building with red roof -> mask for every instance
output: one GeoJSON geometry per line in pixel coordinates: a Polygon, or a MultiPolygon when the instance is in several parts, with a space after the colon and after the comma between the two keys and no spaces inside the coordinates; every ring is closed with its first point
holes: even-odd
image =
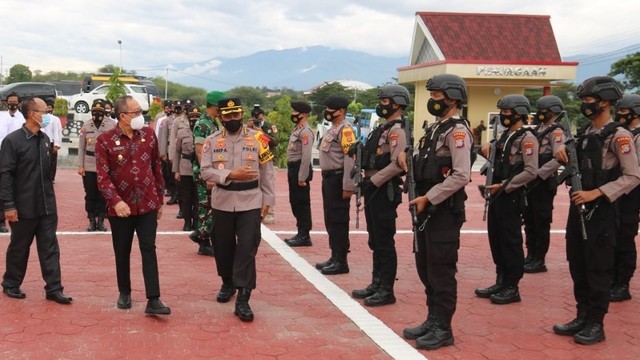
{"type": "Polygon", "coordinates": [[[550,94],[550,89],[556,82],[571,81],[575,78],[578,62],[562,62],[549,16],[543,15],[459,13],[417,12],[410,55],[410,65],[398,69],[400,83],[412,83],[416,84],[415,119],[419,122],[425,119],[430,121],[434,118],[426,111],[426,105],[429,95],[425,87],[428,79],[437,74],[449,73],[461,76],[467,83],[469,97],[465,113],[474,128],[481,120],[488,120],[491,113],[497,113],[496,104],[499,98],[508,94],[523,94],[526,88],[543,88],[545,94],[550,94]]]}

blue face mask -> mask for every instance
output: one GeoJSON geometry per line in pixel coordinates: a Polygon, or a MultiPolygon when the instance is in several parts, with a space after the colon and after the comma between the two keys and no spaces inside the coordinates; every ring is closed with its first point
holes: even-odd
{"type": "Polygon", "coordinates": [[[40,124],[41,129],[45,128],[46,127],[50,124],[51,120],[51,114],[46,113],[48,114],[42,114],[42,120],[40,124]]]}

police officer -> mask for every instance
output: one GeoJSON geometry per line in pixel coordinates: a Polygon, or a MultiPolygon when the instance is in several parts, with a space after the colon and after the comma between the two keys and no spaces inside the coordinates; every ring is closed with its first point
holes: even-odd
{"type": "MultiPolygon", "coordinates": [[[[160,125],[158,138],[159,152],[162,163],[162,171],[165,184],[170,199],[167,203],[167,205],[172,205],[177,203],[177,190],[175,182],[171,172],[172,168],[171,162],[169,158],[169,147],[170,133],[176,117],[181,116],[184,110],[182,100],[176,100],[173,104],[173,113],[162,121],[161,125],[160,125]]],[[[172,153],[170,157],[174,157],[172,153]]]]}
{"type": "Polygon", "coordinates": [[[536,103],[537,112],[533,118],[538,124],[534,130],[539,143],[538,166],[537,177],[532,183],[528,184],[526,190],[527,206],[523,215],[526,240],[527,255],[524,262],[524,273],[537,273],[546,271],[545,258],[549,248],[550,240],[550,228],[552,221],[553,201],[557,191],[557,171],[561,165],[552,157],[555,152],[565,141],[564,131],[560,125],[556,122],[563,113],[563,103],[559,97],[552,95],[540,97],[536,103]]]}
{"type": "Polygon", "coordinates": [[[97,99],[93,101],[91,110],[92,116],[92,120],[84,122],[79,134],[78,155],[78,173],[83,179],[83,184],[85,192],[85,207],[89,221],[89,226],[86,231],[107,231],[104,222],[107,212],[106,203],[98,188],[95,152],[95,146],[98,136],[105,132],[112,130],[116,127],[116,122],[109,118],[105,118],[104,108],[106,104],[105,100],[101,99],[97,99]]]}
{"type": "Polygon", "coordinates": [[[403,171],[398,162],[398,155],[405,151],[407,141],[402,122],[402,113],[409,104],[409,91],[401,85],[389,85],[382,88],[378,95],[379,103],[376,107],[376,114],[386,121],[370,133],[362,151],[361,167],[364,171],[364,180],[360,185],[365,201],[365,214],[367,226],[369,248],[373,251],[372,283],[364,289],[352,291],[352,296],[356,298],[364,298],[364,304],[368,306],[379,306],[396,303],[393,289],[397,271],[397,256],[394,237],[396,230],[397,207],[401,202],[401,187],[402,181],[400,177],[403,171]]]}
{"type": "Polygon", "coordinates": [[[416,347],[431,350],[454,344],[454,339],[451,328],[451,321],[456,308],[457,296],[456,266],[460,241],[460,230],[465,218],[464,202],[467,197],[464,188],[471,178],[473,139],[467,120],[461,117],[461,109],[467,98],[467,88],[463,79],[450,73],[433,76],[427,83],[427,90],[431,91],[427,106],[430,113],[436,117],[436,122],[428,128],[419,143],[419,152],[414,161],[414,175],[416,182],[416,199],[409,203],[416,206],[420,222],[426,225],[416,234],[417,246],[415,253],[416,267],[427,296],[428,315],[426,321],[414,328],[408,328],[403,331],[403,336],[410,340],[416,339],[416,347]]]}
{"type": "MultiPolygon", "coordinates": [[[[614,270],[613,285],[610,292],[610,301],[618,302],[632,299],[629,290],[629,284],[636,268],[637,254],[635,238],[638,232],[640,205],[640,187],[635,187],[631,192],[620,197],[619,206],[620,213],[614,263],[614,270]]],[[[640,94],[626,94],[617,102],[615,120],[625,126],[632,134],[637,153],[640,158],[640,94]]]]}
{"type": "Polygon", "coordinates": [[[186,128],[182,128],[177,132],[176,137],[174,160],[172,164],[172,170],[175,175],[175,180],[179,182],[181,198],[179,205],[184,218],[184,222],[183,231],[189,231],[193,230],[196,217],[195,205],[197,200],[195,185],[193,179],[193,168],[192,161],[195,156],[194,143],[194,139],[192,129],[199,118],[201,114],[197,107],[192,107],[187,114],[190,126],[186,128]]]}
{"type": "Polygon", "coordinates": [[[171,116],[173,112],[173,108],[172,106],[173,102],[170,100],[164,100],[163,104],[164,108],[163,112],[159,113],[159,115],[162,114],[162,116],[156,116],[156,118],[154,121],[154,130],[158,138],[160,135],[160,127],[163,121],[167,118],[171,116]]]}
{"type": "Polygon", "coordinates": [[[331,249],[331,255],[328,260],[315,265],[322,274],[329,275],[343,274],[349,272],[347,257],[350,248],[349,235],[349,220],[350,202],[355,186],[350,174],[354,164],[353,158],[347,156],[349,149],[356,141],[355,133],[346,119],[346,113],[349,102],[346,98],[338,96],[330,96],[325,101],[326,108],[323,113],[323,117],[328,121],[332,122],[332,126],[323,137],[319,149],[319,160],[322,177],[322,190],[324,221],[329,239],[329,245],[331,249]]]}
{"type": "MultiPolygon", "coordinates": [[[[181,129],[190,128],[188,116],[187,115],[195,105],[191,99],[182,100],[183,107],[181,113],[175,116],[173,123],[169,131],[168,159],[171,164],[178,161],[175,157],[175,150],[177,134],[181,129]]],[[[176,185],[176,192],[175,201],[168,200],[167,204],[179,203],[179,201],[182,197],[181,192],[181,188],[175,181],[172,175],[172,179],[176,185]]],[[[184,218],[181,206],[176,218],[184,218]]]]}
{"type": "Polygon", "coordinates": [[[586,126],[579,130],[576,145],[577,159],[570,159],[567,155],[566,147],[560,147],[555,156],[563,164],[576,160],[581,174],[582,192],[572,188],[570,206],[566,229],[566,249],[577,307],[577,317],[568,323],[553,325],[553,331],[559,335],[572,335],[575,343],[590,345],[605,340],[603,321],[608,308],[614,263],[617,215],[616,201],[621,195],[631,192],[640,182],[640,170],[637,156],[631,133],[611,119],[611,109],[613,104],[622,97],[621,89],[615,80],[606,76],[597,76],[585,80],[578,88],[577,95],[582,101],[580,108],[582,114],[591,120],[586,126]],[[582,229],[584,223],[586,242],[582,229]]]}
{"type": "Polygon", "coordinates": [[[309,234],[312,227],[312,222],[310,200],[310,182],[313,176],[312,165],[312,149],[314,141],[314,137],[313,132],[308,124],[308,117],[311,112],[311,107],[307,102],[301,101],[291,102],[292,113],[291,118],[295,125],[289,139],[289,143],[287,147],[289,200],[293,214],[296,219],[297,233],[294,237],[283,240],[290,246],[311,246],[312,244],[309,234]]]}
{"type": "MultiPolygon", "coordinates": [[[[499,121],[506,129],[497,141],[494,171],[490,186],[485,189],[492,195],[488,210],[488,235],[491,252],[497,275],[496,283],[487,288],[480,288],[475,290],[476,295],[483,298],[490,298],[491,302],[497,304],[506,304],[521,301],[518,285],[523,275],[524,257],[521,227],[521,216],[525,202],[524,186],[536,178],[538,169],[538,142],[531,129],[522,126],[527,119],[531,109],[528,99],[522,95],[511,94],[503,97],[498,101],[497,106],[500,110],[499,121]]],[[[482,150],[485,156],[488,156],[489,144],[485,144],[482,150]]]]}
{"type": "MultiPolygon", "coordinates": [[[[261,109],[259,104],[255,104],[251,115],[252,117],[248,124],[250,128],[257,130],[261,130],[269,140],[269,148],[274,156],[274,161],[276,161],[275,157],[277,156],[277,147],[279,143],[278,132],[276,125],[265,121],[265,114],[263,109],[261,109]]],[[[268,213],[263,222],[266,224],[271,224],[275,221],[274,212],[274,208],[270,206],[268,213]]]]}
{"type": "Polygon", "coordinates": [[[201,175],[205,181],[216,183],[212,193],[212,206],[215,225],[213,229],[216,264],[219,275],[222,279],[223,283],[217,298],[217,302],[228,302],[234,294],[237,287],[239,293],[236,302],[234,314],[242,321],[253,321],[254,315],[248,303],[252,291],[256,286],[256,273],[255,258],[261,238],[260,222],[267,213],[269,207],[275,204],[274,174],[272,161],[273,157],[267,145],[254,130],[242,126],[243,112],[239,98],[226,98],[220,100],[218,104],[224,129],[216,132],[205,140],[202,152],[201,175]]]}
{"type": "Polygon", "coordinates": [[[198,255],[214,256],[214,254],[211,234],[213,225],[211,213],[211,189],[202,178],[200,172],[200,166],[202,155],[202,148],[206,138],[219,129],[216,120],[219,116],[218,101],[226,97],[225,93],[217,91],[210,91],[206,97],[206,109],[194,126],[193,131],[196,157],[193,162],[193,168],[194,180],[196,185],[197,201],[197,218],[195,231],[190,234],[190,239],[199,244],[198,255]]]}

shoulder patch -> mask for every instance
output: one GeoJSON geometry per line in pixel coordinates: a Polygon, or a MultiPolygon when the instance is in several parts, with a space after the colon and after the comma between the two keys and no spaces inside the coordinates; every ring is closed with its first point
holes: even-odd
{"type": "Polygon", "coordinates": [[[305,133],[303,133],[301,137],[301,141],[303,145],[307,145],[309,142],[309,135],[305,133]]]}
{"type": "Polygon", "coordinates": [[[618,145],[620,153],[625,154],[627,154],[631,152],[631,138],[628,136],[621,136],[616,139],[616,142],[618,145]]]}
{"type": "Polygon", "coordinates": [[[558,129],[553,132],[554,140],[555,143],[561,143],[563,142],[564,132],[560,129],[558,129]]]}
{"type": "Polygon", "coordinates": [[[524,142],[523,147],[524,145],[524,153],[526,156],[530,156],[533,155],[534,142],[526,141],[528,142],[524,142]]]}
{"type": "Polygon", "coordinates": [[[342,136],[341,141],[341,146],[344,153],[345,154],[347,154],[351,145],[355,143],[355,135],[353,131],[350,127],[345,126],[342,130],[341,132],[342,136]]]}
{"type": "Polygon", "coordinates": [[[466,137],[466,131],[454,131],[452,135],[454,139],[454,145],[456,148],[460,148],[464,147],[464,141],[466,137]]]}
{"type": "Polygon", "coordinates": [[[203,153],[208,153],[209,150],[211,146],[209,139],[206,139],[203,145],[203,150],[202,148],[203,153]]]}

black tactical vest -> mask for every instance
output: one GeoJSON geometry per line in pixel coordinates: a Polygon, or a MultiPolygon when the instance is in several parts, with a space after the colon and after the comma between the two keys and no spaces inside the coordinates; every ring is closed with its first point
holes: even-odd
{"type": "Polygon", "coordinates": [[[391,163],[391,153],[389,152],[377,154],[377,152],[379,141],[384,132],[386,131],[396,124],[402,124],[402,120],[398,119],[386,123],[374,129],[369,135],[362,149],[362,169],[366,170],[373,169],[383,169],[391,163]]]}
{"type": "MultiPolygon", "coordinates": [[[[539,133],[538,134],[538,130],[540,126],[536,127],[535,133],[537,139],[540,144],[542,144],[542,140],[549,134],[559,128],[562,127],[556,123],[552,123],[550,127],[539,133]]],[[[539,153],[538,166],[541,167],[545,164],[553,159],[553,152],[549,152],[547,153],[539,153]]]]}
{"type": "Polygon", "coordinates": [[[580,170],[583,190],[592,190],[618,178],[621,174],[621,169],[619,163],[616,167],[606,170],[602,168],[603,152],[603,148],[605,141],[608,137],[613,136],[617,129],[623,125],[616,122],[607,124],[600,133],[585,134],[589,124],[578,131],[576,152],[577,150],[578,164],[580,170]]]}
{"type": "MultiPolygon", "coordinates": [[[[509,135],[507,130],[503,132],[496,145],[496,162],[494,170],[494,174],[492,184],[500,183],[515,176],[524,170],[524,161],[519,161],[512,164],[509,163],[511,152],[511,148],[514,142],[524,136],[527,131],[531,132],[535,137],[535,133],[531,128],[522,127],[510,136],[509,135]]],[[[519,148],[515,155],[521,155],[521,149],[519,148]]]]}

